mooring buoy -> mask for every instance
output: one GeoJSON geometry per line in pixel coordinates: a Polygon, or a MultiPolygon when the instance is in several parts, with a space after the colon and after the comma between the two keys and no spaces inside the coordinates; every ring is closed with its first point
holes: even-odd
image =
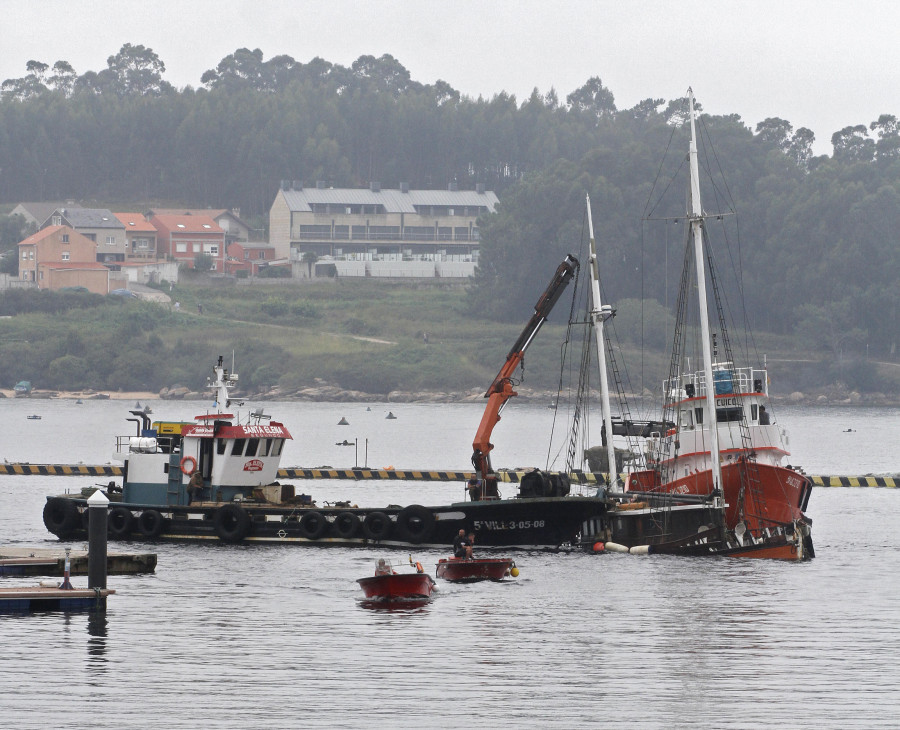
{"type": "Polygon", "coordinates": [[[396,416],[391,412],[390,411],[386,417],[386,419],[396,419],[396,416]]]}
{"type": "Polygon", "coordinates": [[[349,423],[346,419],[345,417],[342,417],[338,423],[337,425],[349,425],[349,423]]]}

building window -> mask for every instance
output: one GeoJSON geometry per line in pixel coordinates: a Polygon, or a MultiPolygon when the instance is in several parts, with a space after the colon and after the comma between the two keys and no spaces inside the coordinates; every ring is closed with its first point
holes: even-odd
{"type": "Polygon", "coordinates": [[[116,240],[115,236],[107,236],[106,239],[106,245],[116,245],[116,240]]]}
{"type": "Polygon", "coordinates": [[[29,251],[29,258],[30,260],[34,260],[34,251],[32,250],[33,251],[29,251]]]}
{"type": "Polygon", "coordinates": [[[63,252],[62,255],[62,261],[69,261],[70,259],[70,253],[68,252],[63,252]]]}
{"type": "Polygon", "coordinates": [[[52,225],[57,226],[61,225],[62,221],[61,216],[53,216],[52,219],[52,225]]]}
{"type": "Polygon", "coordinates": [[[261,259],[265,259],[265,251],[261,250],[258,253],[258,258],[261,259]]]}
{"type": "Polygon", "coordinates": [[[219,248],[217,244],[203,244],[203,252],[214,256],[218,256],[219,248]]]}
{"type": "Polygon", "coordinates": [[[187,244],[183,242],[181,243],[176,243],[176,253],[187,253],[187,244]]]}
{"type": "Polygon", "coordinates": [[[84,235],[92,241],[96,243],[96,234],[92,233],[85,233],[84,235]]]}
{"type": "Polygon", "coordinates": [[[39,273],[39,276],[40,280],[43,280],[44,276],[44,272],[42,269],[39,273]]]}
{"type": "Polygon", "coordinates": [[[28,258],[28,253],[27,251],[23,249],[22,252],[22,258],[23,260],[27,260],[28,258]]]}
{"type": "Polygon", "coordinates": [[[66,234],[62,234],[61,240],[64,244],[69,242],[69,233],[64,233],[66,234]]]}

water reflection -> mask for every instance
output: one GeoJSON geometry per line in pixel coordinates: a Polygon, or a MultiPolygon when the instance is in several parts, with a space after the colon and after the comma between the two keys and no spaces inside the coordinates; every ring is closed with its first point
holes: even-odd
{"type": "Polygon", "coordinates": [[[91,664],[93,665],[105,667],[107,659],[107,640],[108,622],[107,615],[105,610],[93,610],[88,613],[88,657],[91,664]]]}

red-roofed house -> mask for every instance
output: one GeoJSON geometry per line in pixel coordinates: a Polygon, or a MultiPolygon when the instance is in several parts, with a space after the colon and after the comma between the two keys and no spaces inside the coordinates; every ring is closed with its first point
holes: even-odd
{"type": "Polygon", "coordinates": [[[268,266],[275,258],[275,248],[267,243],[259,242],[235,242],[228,245],[226,264],[226,273],[232,274],[239,270],[247,270],[251,276],[257,275],[260,269],[268,266]]]}
{"type": "Polygon", "coordinates": [[[225,232],[207,215],[181,215],[153,214],[149,221],[157,230],[157,245],[159,254],[170,257],[180,264],[193,269],[196,255],[204,254],[212,259],[212,269],[218,272],[224,272],[225,250],[225,232]]]}
{"type": "Polygon", "coordinates": [[[91,292],[106,295],[109,291],[109,268],[96,261],[97,243],[67,226],[58,225],[44,228],[18,244],[20,280],[34,283],[38,288],[56,290],[66,287],[85,287],[91,292]]]}
{"type": "Polygon", "coordinates": [[[157,230],[141,213],[114,213],[115,217],[124,225],[126,242],[125,253],[125,261],[130,262],[149,262],[157,260],[157,230]]]}

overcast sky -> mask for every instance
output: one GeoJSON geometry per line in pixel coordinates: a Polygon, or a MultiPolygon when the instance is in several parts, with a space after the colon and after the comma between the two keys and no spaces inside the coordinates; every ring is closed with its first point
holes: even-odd
{"type": "Polygon", "coordinates": [[[391,54],[410,71],[413,80],[429,84],[441,78],[465,95],[490,97],[503,90],[523,101],[536,86],[543,93],[554,87],[561,101],[595,75],[614,93],[618,108],[628,108],[646,97],[677,98],[691,85],[707,113],[737,113],[751,129],[766,117],[777,116],[815,131],[817,153],[831,153],[830,135],[848,125],[869,124],[883,113],[900,114],[900,4],[894,0],[756,0],[744,2],[717,0],[143,0],[0,0],[4,29],[0,60],[0,79],[24,76],[26,62],[68,60],[79,74],[106,68],[106,59],[127,42],[151,47],[166,64],[165,79],[177,87],[199,86],[202,73],[239,47],[261,48],[265,59],[284,53],[303,63],[317,56],[346,67],[361,55],[391,54]]]}

